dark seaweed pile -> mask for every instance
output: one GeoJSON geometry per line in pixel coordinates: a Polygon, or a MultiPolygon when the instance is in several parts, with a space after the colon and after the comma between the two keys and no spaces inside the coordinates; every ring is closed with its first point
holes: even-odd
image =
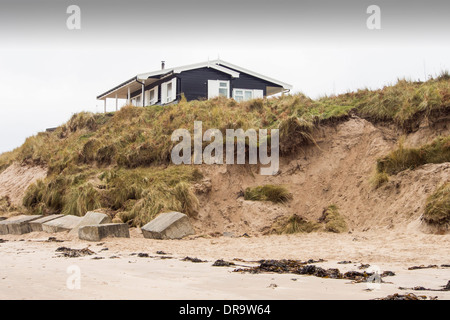
{"type": "MultiPolygon", "coordinates": [[[[412,293],[408,293],[404,295],[403,295],[396,293],[392,295],[388,295],[387,297],[375,299],[376,300],[404,300],[402,301],[409,300],[407,301],[414,300],[427,300],[427,297],[425,296],[416,296],[416,295],[412,293]]],[[[431,297],[428,299],[433,300],[437,300],[437,297],[431,297]]]]}
{"type": "MultiPolygon", "coordinates": [[[[304,275],[311,275],[322,278],[341,279],[347,279],[357,281],[366,281],[374,274],[366,271],[361,272],[359,271],[349,271],[345,273],[341,273],[339,269],[333,268],[326,269],[309,263],[323,262],[325,260],[320,260],[316,261],[312,260],[305,261],[293,260],[284,260],[261,260],[259,265],[254,267],[242,268],[235,269],[234,272],[251,273],[290,273],[304,275]]],[[[391,271],[385,271],[379,277],[393,276],[395,273],[391,271]]]]}
{"type": "Polygon", "coordinates": [[[187,256],[181,260],[184,261],[190,261],[194,263],[202,263],[207,262],[206,260],[202,260],[198,258],[194,258],[187,256]]]}
{"type": "Polygon", "coordinates": [[[88,248],[78,249],[73,249],[65,247],[60,247],[56,249],[56,252],[60,253],[59,257],[65,257],[72,258],[81,257],[83,256],[95,254],[95,253],[88,248]]]}

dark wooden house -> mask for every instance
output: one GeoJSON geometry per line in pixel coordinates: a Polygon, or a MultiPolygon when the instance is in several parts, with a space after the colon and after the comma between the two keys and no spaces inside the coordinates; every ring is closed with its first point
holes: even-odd
{"type": "Polygon", "coordinates": [[[166,69],[163,61],[161,70],[138,75],[98,96],[97,100],[104,100],[106,109],[106,99],[116,99],[116,109],[118,99],[127,99],[128,103],[138,106],[163,105],[177,103],[183,94],[187,100],[208,99],[220,96],[242,101],[269,96],[291,90],[292,86],[285,83],[243,68],[221,60],[214,60],[201,63],[166,69]]]}

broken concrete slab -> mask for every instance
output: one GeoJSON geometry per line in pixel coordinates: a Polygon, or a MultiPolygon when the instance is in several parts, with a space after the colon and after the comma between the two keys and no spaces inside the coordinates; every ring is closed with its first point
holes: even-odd
{"type": "Polygon", "coordinates": [[[80,228],[84,226],[100,224],[112,223],[112,222],[111,218],[107,215],[102,213],[90,211],[91,212],[87,212],[77,226],[72,229],[69,233],[71,235],[77,235],[80,228]]]}
{"type": "Polygon", "coordinates": [[[63,217],[43,223],[42,226],[43,231],[49,233],[55,233],[60,232],[69,231],[76,227],[82,219],[82,217],[75,216],[71,215],[65,215],[63,217]]]}
{"type": "Polygon", "coordinates": [[[147,224],[141,228],[142,233],[145,238],[156,239],[180,239],[186,236],[196,234],[190,222],[188,217],[184,214],[179,212],[169,212],[167,213],[162,213],[155,218],[147,224]]]}
{"type": "Polygon", "coordinates": [[[9,234],[19,235],[31,232],[31,228],[28,222],[38,219],[42,217],[42,215],[20,215],[1,221],[0,224],[0,235],[4,235],[9,234]]]}
{"type": "Polygon", "coordinates": [[[79,239],[91,241],[99,241],[104,238],[109,237],[115,237],[130,238],[130,235],[128,225],[124,223],[109,223],[107,224],[100,224],[85,226],[80,227],[78,231],[79,239]]]}
{"type": "Polygon", "coordinates": [[[29,223],[30,224],[31,232],[38,232],[43,231],[42,224],[59,218],[64,217],[64,215],[62,214],[54,214],[56,215],[51,215],[42,217],[38,219],[34,220],[29,223]]]}

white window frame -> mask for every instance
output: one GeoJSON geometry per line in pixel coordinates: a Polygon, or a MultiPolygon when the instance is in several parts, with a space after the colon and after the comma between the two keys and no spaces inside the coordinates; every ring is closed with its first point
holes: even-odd
{"type": "Polygon", "coordinates": [[[220,94],[220,90],[224,88],[226,88],[226,96],[224,97],[229,98],[230,92],[230,82],[228,81],[223,81],[219,80],[218,83],[218,94],[219,98],[221,96],[220,94]],[[225,87],[221,86],[221,84],[225,84],[227,86],[225,87]]]}
{"type": "Polygon", "coordinates": [[[165,88],[167,88],[166,92],[166,96],[165,98],[167,102],[170,102],[173,94],[173,84],[172,82],[168,82],[166,85],[167,87],[165,88]],[[169,89],[170,87],[170,91],[169,89]]]}
{"type": "Polygon", "coordinates": [[[155,87],[147,91],[146,92],[146,104],[149,105],[155,105],[158,101],[158,86],[155,86],[155,87]],[[152,100],[151,97],[152,92],[154,94],[154,98],[152,100]]]}
{"type": "Polygon", "coordinates": [[[227,95],[226,93],[226,98],[230,98],[230,81],[228,80],[208,80],[208,99],[210,99],[221,96],[220,95],[220,88],[225,88],[220,86],[221,83],[225,83],[226,85],[227,95]]]}
{"type": "Polygon", "coordinates": [[[238,88],[234,88],[233,91],[233,99],[239,102],[240,101],[235,97],[237,96],[236,91],[242,91],[242,100],[239,100],[242,101],[246,101],[251,100],[257,98],[263,98],[263,90],[255,89],[248,89],[238,88]],[[251,98],[247,99],[245,97],[247,92],[248,93],[250,92],[251,94],[251,98]]]}
{"type": "Polygon", "coordinates": [[[131,104],[134,106],[142,106],[142,101],[140,99],[142,94],[138,94],[140,95],[137,95],[131,99],[131,104]],[[138,100],[139,98],[139,102],[138,100]]]}
{"type": "Polygon", "coordinates": [[[176,94],[177,90],[176,77],[175,77],[171,79],[171,80],[161,84],[161,102],[162,104],[166,104],[176,100],[176,94]],[[171,84],[171,94],[169,97],[168,85],[171,84]]]}

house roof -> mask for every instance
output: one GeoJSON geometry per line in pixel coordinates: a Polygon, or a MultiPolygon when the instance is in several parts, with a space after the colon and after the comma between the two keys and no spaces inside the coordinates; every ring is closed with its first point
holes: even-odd
{"type": "Polygon", "coordinates": [[[239,78],[239,72],[234,71],[219,65],[213,61],[208,61],[206,62],[177,67],[169,69],[165,69],[147,73],[137,75],[138,80],[145,80],[152,77],[157,76],[165,72],[170,71],[175,74],[180,73],[184,71],[190,70],[207,67],[212,68],[230,75],[234,78],[239,78]]]}
{"type": "Polygon", "coordinates": [[[229,74],[232,78],[239,78],[240,72],[245,73],[272,83],[283,88],[285,90],[291,90],[292,86],[291,85],[238,66],[218,59],[216,60],[209,61],[172,68],[163,69],[151,72],[139,74],[117,86],[98,96],[97,99],[102,100],[108,98],[127,98],[129,89],[131,93],[142,89],[142,82],[146,86],[161,79],[171,75],[180,73],[184,71],[207,67],[229,74]]]}

